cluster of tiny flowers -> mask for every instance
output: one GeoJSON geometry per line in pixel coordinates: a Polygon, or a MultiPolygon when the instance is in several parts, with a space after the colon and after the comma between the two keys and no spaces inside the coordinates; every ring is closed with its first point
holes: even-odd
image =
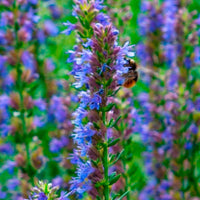
{"type": "Polygon", "coordinates": [[[37,186],[32,188],[32,193],[27,200],[69,200],[66,196],[65,198],[65,193],[63,192],[62,191],[60,197],[59,198],[57,193],[58,193],[59,188],[60,187],[56,186],[53,187],[51,183],[47,183],[45,182],[39,181],[37,185],[37,186]]]}
{"type": "Polygon", "coordinates": [[[147,173],[150,178],[146,186],[140,195],[140,199],[180,199],[190,199],[193,197],[199,197],[198,183],[198,177],[193,173],[196,160],[195,156],[199,138],[198,134],[199,130],[199,121],[198,117],[199,109],[198,104],[200,92],[197,86],[199,82],[195,73],[198,68],[199,60],[198,19],[194,20],[196,11],[189,13],[186,7],[187,2],[165,0],[159,7],[154,2],[146,1],[142,2],[142,22],[138,24],[141,25],[141,34],[144,38],[144,42],[138,46],[138,55],[142,60],[142,64],[159,74],[161,79],[149,77],[147,84],[151,81],[149,96],[145,101],[148,106],[148,111],[151,119],[147,124],[147,131],[144,135],[142,130],[142,138],[147,137],[145,143],[148,147],[144,155],[147,173]],[[161,19],[155,21],[154,18],[161,19]],[[185,22],[186,18],[190,22],[185,22]],[[191,183],[191,175],[193,180],[191,183]]]}
{"type": "Polygon", "coordinates": [[[122,47],[118,46],[117,41],[118,32],[109,21],[109,17],[99,11],[104,8],[101,1],[93,0],[88,3],[86,0],[80,1],[75,1],[74,15],[78,20],[77,24],[65,23],[69,27],[62,33],[69,34],[72,30],[76,30],[78,35],[77,44],[74,48],[76,51],[69,51],[70,55],[67,62],[73,62],[73,68],[72,73],[77,81],[73,84],[79,91],[80,105],[74,113],[74,123],[75,127],[73,137],[77,147],[71,157],[71,162],[77,165],[77,175],[71,182],[71,192],[67,195],[77,192],[78,198],[82,198],[86,191],[94,198],[104,199],[109,199],[110,193],[108,185],[112,185],[118,181],[120,177],[119,171],[109,168],[109,166],[114,166],[120,153],[120,149],[116,146],[120,138],[116,138],[114,130],[119,120],[114,112],[116,104],[113,97],[117,91],[119,82],[123,79],[122,75],[128,70],[124,65],[125,63],[124,56],[133,56],[132,47],[127,43],[122,47]],[[115,152],[114,147],[117,147],[115,152]]]}

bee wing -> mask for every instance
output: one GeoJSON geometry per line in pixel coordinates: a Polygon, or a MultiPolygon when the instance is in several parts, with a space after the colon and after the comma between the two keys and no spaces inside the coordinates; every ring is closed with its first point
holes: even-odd
{"type": "Polygon", "coordinates": [[[133,78],[133,79],[138,77],[138,72],[136,71],[129,71],[128,73],[121,75],[125,78],[133,78]]]}
{"type": "Polygon", "coordinates": [[[139,69],[140,70],[145,73],[150,74],[148,75],[154,76],[158,79],[162,81],[164,81],[164,80],[163,76],[162,78],[160,74],[150,69],[140,66],[139,69]]]}

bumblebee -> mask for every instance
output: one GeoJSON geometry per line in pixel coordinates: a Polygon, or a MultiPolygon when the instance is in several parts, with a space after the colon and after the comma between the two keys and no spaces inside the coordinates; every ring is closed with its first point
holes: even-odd
{"type": "Polygon", "coordinates": [[[137,83],[139,74],[138,71],[140,70],[144,72],[145,73],[149,74],[151,76],[155,77],[159,80],[163,82],[164,82],[165,77],[161,77],[161,75],[154,71],[146,67],[145,68],[141,66],[138,67],[138,64],[132,59],[130,59],[124,58],[126,62],[124,65],[124,67],[128,67],[128,72],[124,74],[123,75],[124,81],[122,85],[123,86],[127,88],[132,88],[137,83]]]}
{"type": "Polygon", "coordinates": [[[137,84],[138,78],[138,70],[137,72],[138,67],[137,63],[132,59],[129,59],[125,58],[126,64],[125,62],[124,67],[128,67],[128,72],[124,74],[123,73],[124,81],[122,85],[127,88],[131,88],[131,87],[135,86],[136,82],[137,84]]]}

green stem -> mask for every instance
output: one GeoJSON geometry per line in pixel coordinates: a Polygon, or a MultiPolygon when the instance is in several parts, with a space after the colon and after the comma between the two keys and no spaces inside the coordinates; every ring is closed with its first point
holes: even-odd
{"type": "MultiPolygon", "coordinates": [[[[122,159],[123,166],[124,170],[123,176],[125,180],[125,191],[126,193],[129,189],[129,184],[128,186],[129,183],[128,178],[126,172],[126,163],[124,159],[122,159]]],[[[127,200],[130,200],[130,195],[128,192],[126,196],[127,198],[127,200]]]]}
{"type": "MultiPolygon", "coordinates": [[[[109,183],[108,168],[109,168],[108,163],[108,144],[107,133],[105,133],[105,141],[103,149],[103,159],[104,173],[105,183],[104,188],[104,192],[105,200],[109,200],[109,183]]],[[[105,126],[106,122],[106,113],[103,109],[102,114],[102,120],[105,126]]]]}
{"type": "MultiPolygon", "coordinates": [[[[127,173],[126,166],[126,160],[125,155],[126,155],[125,153],[122,160],[124,171],[123,176],[125,180],[125,191],[126,193],[129,189],[129,184],[128,177],[126,171],[127,173]]],[[[126,144],[124,139],[122,139],[122,144],[123,148],[125,151],[126,154],[126,144]]],[[[127,198],[127,200],[130,200],[130,196],[129,191],[126,196],[127,198]]],[[[123,127],[122,129],[124,129],[123,127]]],[[[124,131],[123,132],[124,134],[124,131]]]]}
{"type": "MultiPolygon", "coordinates": [[[[109,200],[109,184],[108,169],[108,149],[107,142],[104,147],[104,151],[103,155],[104,159],[103,166],[104,164],[104,169],[105,183],[104,190],[105,200],[109,200]]],[[[107,136],[106,134],[106,138],[107,140],[107,136]]]]}
{"type": "MultiPolygon", "coordinates": [[[[16,67],[17,73],[17,79],[16,83],[18,94],[19,92],[20,100],[20,118],[22,125],[22,137],[23,137],[25,142],[25,146],[27,157],[27,167],[28,169],[30,165],[31,166],[29,151],[29,141],[27,139],[27,131],[25,118],[25,114],[24,101],[23,92],[24,88],[23,87],[23,83],[21,79],[22,73],[21,67],[20,60],[21,59],[17,58],[18,59],[16,67]]],[[[16,21],[14,26],[15,38],[15,48],[16,50],[20,49],[21,44],[20,43],[18,39],[17,32],[18,34],[18,24],[16,21]]],[[[17,9],[15,2],[14,2],[13,6],[13,10],[17,9]]],[[[18,18],[15,15],[16,19],[18,18]]],[[[32,181],[32,177],[30,177],[31,179],[32,181]]]]}

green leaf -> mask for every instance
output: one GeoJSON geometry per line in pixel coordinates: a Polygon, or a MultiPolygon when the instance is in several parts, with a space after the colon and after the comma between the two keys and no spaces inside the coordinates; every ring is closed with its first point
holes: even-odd
{"type": "Polygon", "coordinates": [[[93,122],[94,128],[98,130],[100,129],[99,125],[97,123],[93,122]]]}
{"type": "Polygon", "coordinates": [[[112,185],[118,181],[121,176],[121,174],[119,174],[113,177],[109,177],[109,185],[112,185]]]}
{"type": "Polygon", "coordinates": [[[115,96],[121,88],[120,86],[116,91],[109,95],[110,96],[115,96]]]}
{"type": "Polygon", "coordinates": [[[113,165],[121,158],[121,157],[124,152],[124,148],[118,155],[116,159],[113,163],[110,164],[113,165]]]}
{"type": "Polygon", "coordinates": [[[116,128],[116,126],[118,122],[121,118],[121,117],[120,115],[112,125],[111,128],[114,127],[116,128]]]}
{"type": "Polygon", "coordinates": [[[98,168],[98,163],[99,161],[98,160],[94,161],[96,160],[91,160],[92,164],[96,167],[98,168]]]}
{"type": "Polygon", "coordinates": [[[112,125],[114,120],[113,119],[112,117],[107,126],[107,127],[111,127],[111,125],[112,125]]]}
{"type": "Polygon", "coordinates": [[[114,161],[115,155],[114,153],[113,155],[111,155],[110,159],[110,163],[112,163],[114,161]]]}
{"type": "Polygon", "coordinates": [[[110,86],[110,85],[112,82],[113,81],[111,77],[106,83],[105,85],[106,87],[110,86]]]}
{"type": "Polygon", "coordinates": [[[113,106],[117,105],[115,103],[111,103],[109,104],[105,107],[103,109],[105,112],[109,112],[113,107],[113,106]]]}
{"type": "Polygon", "coordinates": [[[97,198],[96,196],[97,200],[101,200],[101,199],[98,195],[97,198]]]}
{"type": "Polygon", "coordinates": [[[109,179],[111,179],[115,177],[116,176],[116,172],[112,172],[109,176],[109,179]]]}
{"type": "Polygon", "coordinates": [[[97,187],[101,187],[99,186],[105,185],[106,181],[104,179],[101,181],[96,183],[95,186],[97,187]]]}
{"type": "Polygon", "coordinates": [[[122,200],[122,198],[126,196],[129,192],[130,191],[126,191],[125,193],[121,195],[121,197],[116,200],[122,200]]]}
{"type": "Polygon", "coordinates": [[[120,140],[120,138],[116,138],[118,139],[112,140],[112,141],[108,143],[108,147],[113,146],[119,142],[120,140]]]}
{"type": "Polygon", "coordinates": [[[115,200],[119,195],[120,194],[115,194],[112,199],[113,200],[115,200]]]}

